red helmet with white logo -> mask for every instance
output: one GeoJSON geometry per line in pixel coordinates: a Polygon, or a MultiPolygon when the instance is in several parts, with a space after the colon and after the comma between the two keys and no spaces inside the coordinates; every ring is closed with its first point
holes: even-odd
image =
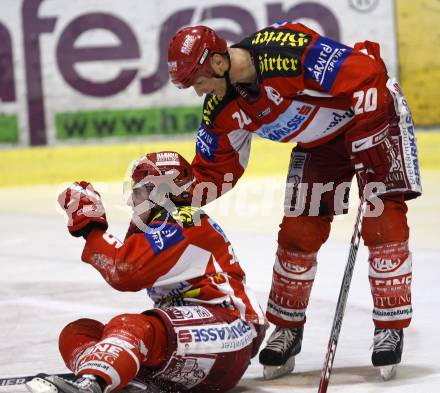
{"type": "Polygon", "coordinates": [[[159,152],[149,153],[135,161],[133,165],[131,174],[132,184],[132,190],[144,186],[153,190],[157,193],[167,194],[168,199],[176,203],[190,201],[190,188],[193,182],[193,175],[191,165],[178,153],[171,151],[163,151],[159,152]]]}
{"type": "Polygon", "coordinates": [[[227,44],[225,40],[217,35],[215,31],[208,27],[204,26],[185,27],[177,32],[171,40],[168,51],[168,67],[171,80],[178,88],[187,88],[193,85],[196,78],[201,76],[212,77],[214,73],[210,60],[212,55],[216,53],[227,54],[227,44]]]}

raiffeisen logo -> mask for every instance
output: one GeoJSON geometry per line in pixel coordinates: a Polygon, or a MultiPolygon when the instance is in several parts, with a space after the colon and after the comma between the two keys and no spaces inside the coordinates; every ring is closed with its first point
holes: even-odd
{"type": "MultiPolygon", "coordinates": [[[[19,121],[21,127],[29,130],[29,137],[20,137],[21,141],[34,145],[42,145],[55,142],[59,135],[54,131],[58,126],[55,121],[56,112],[76,112],[103,109],[109,110],[161,105],[170,107],[169,96],[153,94],[164,88],[168,82],[168,68],[174,68],[175,64],[168,64],[167,57],[168,44],[175,32],[185,26],[200,24],[214,25],[222,20],[222,35],[231,43],[237,42],[261,29],[278,21],[294,20],[296,15],[306,14],[321,26],[321,33],[339,39],[339,24],[334,12],[323,2],[299,2],[290,7],[278,2],[259,0],[252,4],[219,4],[213,5],[190,0],[183,5],[167,3],[160,7],[140,0],[129,0],[122,6],[115,0],[91,4],[86,0],[69,1],[5,0],[0,17],[0,40],[2,47],[0,89],[0,101],[8,106],[6,113],[20,114],[19,121]]],[[[259,45],[278,43],[287,46],[307,45],[307,37],[297,34],[272,35],[270,31],[254,37],[259,45]]],[[[295,68],[291,61],[275,59],[263,67],[295,68]]],[[[190,51],[192,42],[187,41],[181,50],[190,51]]]]}

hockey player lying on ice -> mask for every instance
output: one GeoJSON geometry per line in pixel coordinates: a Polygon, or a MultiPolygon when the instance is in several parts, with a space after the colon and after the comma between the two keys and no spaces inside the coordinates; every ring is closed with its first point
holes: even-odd
{"type": "Polygon", "coordinates": [[[83,236],[86,240],[81,259],[95,268],[111,286],[120,291],[138,291],[146,288],[156,307],[139,314],[125,314],[116,316],[105,325],[94,319],[81,319],[68,324],[62,331],[59,338],[59,347],[64,363],[79,377],[71,383],[58,377],[35,378],[26,385],[31,392],[99,393],[116,391],[128,384],[135,376],[150,382],[151,392],[225,392],[236,385],[249,365],[251,357],[255,356],[264,337],[267,323],[260,307],[245,284],[245,275],[236,259],[232,246],[222,229],[202,211],[192,208],[189,201],[193,175],[189,163],[177,153],[171,152],[149,153],[136,161],[131,172],[132,190],[129,203],[133,208],[133,218],[123,244],[106,231],[108,226],[104,209],[99,195],[88,182],[74,183],[60,195],[59,202],[69,217],[68,230],[75,237],[83,236]]]}
{"type": "Polygon", "coordinates": [[[249,36],[228,48],[225,40],[206,26],[187,27],[177,32],[170,42],[168,53],[168,66],[171,80],[179,88],[193,87],[199,96],[206,95],[203,108],[203,118],[197,135],[196,152],[192,165],[197,182],[214,182],[217,186],[217,198],[225,191],[221,184],[227,179],[234,186],[244,172],[248,163],[252,134],[277,142],[296,142],[287,176],[285,215],[280,226],[272,284],[267,307],[267,318],[277,327],[259,356],[267,379],[293,371],[294,356],[300,352],[307,307],[316,271],[318,250],[328,238],[334,215],[342,213],[347,206],[348,189],[355,172],[361,190],[367,182],[384,182],[381,198],[384,209],[382,215],[365,218],[362,237],[369,250],[369,276],[373,300],[374,342],[372,361],[375,367],[400,363],[403,343],[403,329],[409,325],[412,317],[411,292],[412,259],[408,247],[407,200],[419,196],[421,192],[420,177],[412,118],[406,101],[396,81],[389,77],[377,43],[366,41],[350,47],[320,35],[302,24],[285,22],[270,26],[249,36]]]}

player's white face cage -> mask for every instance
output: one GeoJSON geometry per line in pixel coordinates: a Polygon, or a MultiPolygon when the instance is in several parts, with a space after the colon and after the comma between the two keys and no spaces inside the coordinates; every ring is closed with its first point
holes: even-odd
{"type": "Polygon", "coordinates": [[[193,181],[193,178],[182,185],[177,185],[180,173],[179,169],[175,168],[160,169],[155,163],[145,156],[135,161],[128,167],[123,185],[124,200],[127,205],[132,207],[133,213],[132,221],[143,231],[148,230],[146,220],[154,207],[161,207],[171,214],[176,208],[174,201],[184,193],[188,191],[193,181]],[[143,178],[134,180],[140,173],[146,174],[143,178]],[[134,175],[137,170],[136,177],[134,175]]]}

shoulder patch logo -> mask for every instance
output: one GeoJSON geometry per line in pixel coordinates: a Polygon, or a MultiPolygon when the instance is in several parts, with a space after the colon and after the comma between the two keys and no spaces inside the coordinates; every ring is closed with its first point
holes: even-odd
{"type": "Polygon", "coordinates": [[[305,78],[314,80],[328,92],[332,87],[336,77],[341,67],[347,58],[352,52],[351,48],[330,39],[321,36],[310,49],[304,61],[305,74],[305,78]]]}
{"type": "Polygon", "coordinates": [[[150,228],[152,229],[152,233],[143,233],[150,244],[155,255],[179,243],[184,240],[182,229],[178,226],[173,225],[169,224],[157,223],[159,224],[150,224],[150,228]],[[153,232],[155,228],[157,228],[157,232],[153,232]]]}
{"type": "Polygon", "coordinates": [[[213,162],[214,161],[216,152],[218,148],[218,136],[213,133],[209,131],[202,125],[199,129],[197,136],[196,143],[196,150],[205,160],[213,162]]]}

